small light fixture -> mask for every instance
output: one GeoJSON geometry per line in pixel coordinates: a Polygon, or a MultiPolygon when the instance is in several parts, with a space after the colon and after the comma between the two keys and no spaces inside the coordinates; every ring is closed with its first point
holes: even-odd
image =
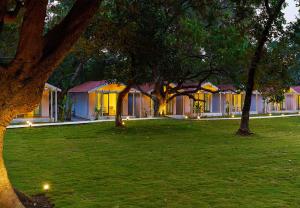
{"type": "Polygon", "coordinates": [[[45,191],[49,191],[50,189],[50,185],[47,183],[46,182],[43,186],[43,190],[45,191]]]}
{"type": "Polygon", "coordinates": [[[184,115],[186,116],[183,118],[188,119],[188,116],[184,115]]]}
{"type": "Polygon", "coordinates": [[[282,116],[286,115],[282,113],[281,116],[282,116]]]}
{"type": "Polygon", "coordinates": [[[128,117],[127,115],[126,120],[129,120],[129,116],[128,117]]]}
{"type": "Polygon", "coordinates": [[[199,116],[197,116],[197,118],[199,121],[201,117],[199,116]]]}
{"type": "Polygon", "coordinates": [[[125,122],[123,120],[122,125],[125,126],[125,122]]]}
{"type": "Polygon", "coordinates": [[[235,118],[235,115],[233,113],[231,117],[234,118],[235,118]]]}
{"type": "Polygon", "coordinates": [[[29,127],[32,127],[32,122],[28,121],[25,122],[27,123],[29,127]]]}
{"type": "Polygon", "coordinates": [[[272,113],[269,113],[269,116],[272,116],[272,113]]]}

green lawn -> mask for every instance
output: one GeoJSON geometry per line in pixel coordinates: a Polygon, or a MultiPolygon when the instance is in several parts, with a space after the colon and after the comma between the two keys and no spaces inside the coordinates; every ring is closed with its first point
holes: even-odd
{"type": "Polygon", "coordinates": [[[40,193],[43,182],[49,182],[52,188],[49,194],[58,208],[138,208],[167,208],[242,207],[256,208],[261,207],[300,207],[300,117],[257,120],[251,120],[252,128],[257,133],[249,138],[241,138],[234,135],[239,121],[182,121],[170,120],[134,121],[128,122],[127,128],[122,130],[116,130],[111,123],[45,128],[33,128],[9,130],[6,138],[5,155],[12,182],[19,189],[29,194],[40,193]]]}

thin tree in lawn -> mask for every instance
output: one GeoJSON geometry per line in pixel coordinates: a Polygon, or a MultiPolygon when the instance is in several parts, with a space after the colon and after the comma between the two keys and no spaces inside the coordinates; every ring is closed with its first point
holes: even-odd
{"type": "Polygon", "coordinates": [[[0,188],[0,208],[22,208],[24,207],[16,195],[12,186],[9,180],[3,158],[3,153],[4,135],[7,127],[11,121],[16,115],[26,113],[33,110],[39,103],[43,91],[44,85],[50,75],[62,60],[82,33],[93,15],[97,10],[100,0],[76,0],[73,6],[65,18],[46,33],[44,33],[48,0],[23,0],[25,1],[16,0],[15,9],[13,12],[9,6],[13,2],[9,0],[0,0],[0,19],[1,33],[5,28],[6,24],[15,20],[21,7],[23,7],[24,12],[20,13],[23,17],[20,28],[19,41],[14,58],[8,63],[0,65],[0,107],[0,188]]]}
{"type": "Polygon", "coordinates": [[[242,114],[240,125],[240,127],[237,132],[237,134],[242,135],[250,135],[251,133],[250,129],[249,128],[249,119],[252,93],[254,88],[254,83],[256,71],[260,62],[262,58],[262,55],[265,45],[269,38],[271,29],[272,29],[272,26],[278,17],[280,13],[282,6],[285,1],[286,0],[278,0],[273,8],[270,7],[269,2],[268,0],[264,0],[265,8],[267,14],[267,18],[264,26],[262,31],[260,35],[257,39],[257,43],[255,51],[250,63],[248,70],[248,78],[246,86],[246,92],[242,114]]]}

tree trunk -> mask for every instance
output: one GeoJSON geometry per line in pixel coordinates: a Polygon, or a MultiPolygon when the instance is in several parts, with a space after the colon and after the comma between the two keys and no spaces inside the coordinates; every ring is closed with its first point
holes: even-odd
{"type": "Polygon", "coordinates": [[[154,98],[154,116],[157,117],[163,116],[166,115],[167,111],[166,113],[167,108],[166,110],[167,103],[166,99],[161,96],[159,96],[155,95],[154,98]]]}
{"type": "Polygon", "coordinates": [[[123,124],[122,118],[123,102],[124,97],[127,95],[130,90],[132,86],[132,84],[128,84],[125,88],[124,90],[119,93],[117,101],[117,105],[115,121],[115,126],[117,127],[121,127],[125,126],[123,124]]]}
{"type": "Polygon", "coordinates": [[[237,134],[244,136],[250,135],[252,134],[249,127],[249,121],[251,102],[252,93],[254,88],[255,73],[259,63],[262,57],[262,54],[264,46],[268,39],[272,25],[278,16],[278,15],[281,10],[282,5],[284,2],[284,0],[279,0],[279,1],[272,11],[269,13],[269,17],[262,32],[261,36],[258,41],[257,47],[251,61],[248,73],[248,78],[246,86],[246,92],[242,114],[241,120],[240,127],[237,132],[237,134]]]}
{"type": "Polygon", "coordinates": [[[155,96],[154,96],[152,100],[153,100],[154,110],[154,117],[159,117],[160,115],[160,110],[159,112],[160,107],[160,103],[158,98],[155,96]]]}
{"type": "Polygon", "coordinates": [[[10,183],[6,169],[3,157],[3,152],[4,138],[6,126],[0,126],[0,174],[0,207],[3,208],[24,208],[24,207],[20,201],[15,193],[13,188],[11,184],[10,183]]]}

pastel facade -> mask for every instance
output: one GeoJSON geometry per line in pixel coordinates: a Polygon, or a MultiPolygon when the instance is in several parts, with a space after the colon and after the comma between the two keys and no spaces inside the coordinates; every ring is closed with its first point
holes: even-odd
{"type": "MultiPolygon", "coordinates": [[[[114,117],[116,114],[117,102],[118,94],[126,87],[121,84],[108,83],[107,81],[91,81],[82,84],[73,88],[69,90],[69,94],[73,102],[73,116],[80,118],[91,120],[97,119],[110,118],[114,117]]],[[[123,107],[122,111],[124,116],[137,117],[146,117],[151,115],[151,103],[150,98],[148,98],[136,89],[131,89],[129,93],[125,97],[123,100],[123,107]]]]}
{"type": "Polygon", "coordinates": [[[57,122],[58,118],[58,108],[57,99],[58,93],[62,91],[58,88],[54,86],[47,83],[46,82],[42,96],[41,101],[34,111],[24,114],[19,115],[11,122],[14,123],[20,123],[28,121],[33,122],[57,122]]]}
{"type": "MultiPolygon", "coordinates": [[[[210,117],[217,116],[241,115],[245,95],[244,92],[237,93],[237,90],[231,85],[222,85],[216,86],[208,82],[200,86],[206,90],[199,91],[193,96],[197,98],[196,102],[187,96],[180,96],[176,97],[167,104],[166,109],[166,114],[171,117],[176,117],[191,116],[189,117],[204,116],[210,117]]],[[[105,118],[111,118],[116,115],[117,96],[125,87],[125,85],[109,83],[105,81],[91,81],[73,88],[68,92],[73,101],[73,116],[91,120],[105,118]]],[[[250,114],[285,113],[292,113],[300,111],[300,86],[295,86],[285,93],[285,100],[281,103],[268,103],[258,91],[253,92],[250,111],[250,114]]],[[[123,116],[136,117],[146,117],[153,116],[153,101],[147,96],[136,89],[132,88],[123,101],[123,116]]],[[[139,87],[143,92],[151,93],[154,86],[145,84],[139,87]]]]}

